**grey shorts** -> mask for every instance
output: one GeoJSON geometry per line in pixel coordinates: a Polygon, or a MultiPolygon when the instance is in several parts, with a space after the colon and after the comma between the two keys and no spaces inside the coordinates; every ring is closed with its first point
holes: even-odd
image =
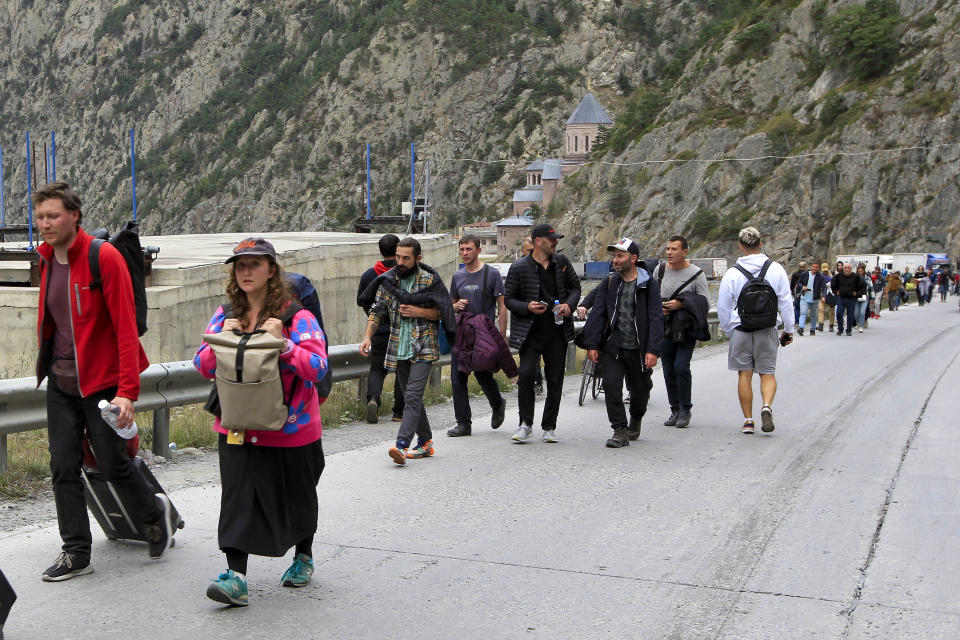
{"type": "Polygon", "coordinates": [[[729,337],[728,368],[734,371],[754,371],[760,374],[775,374],[777,355],[777,349],[779,345],[779,335],[776,328],[770,328],[749,332],[734,330],[729,337]]]}

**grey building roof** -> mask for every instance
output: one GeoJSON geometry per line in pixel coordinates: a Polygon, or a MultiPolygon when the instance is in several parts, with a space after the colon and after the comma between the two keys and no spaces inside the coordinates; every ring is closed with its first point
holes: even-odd
{"type": "Polygon", "coordinates": [[[542,180],[559,180],[563,178],[561,168],[563,163],[561,159],[548,158],[543,161],[543,165],[542,180]]]}
{"type": "MultiPolygon", "coordinates": [[[[496,223],[496,227],[517,226],[522,226],[524,227],[533,226],[533,222],[530,218],[523,216],[511,216],[496,223]]],[[[515,201],[516,199],[516,192],[515,193],[515,201]]]]}
{"type": "Polygon", "coordinates": [[[591,92],[587,92],[573,113],[568,120],[566,124],[598,124],[611,125],[613,122],[591,92]]]}
{"type": "Polygon", "coordinates": [[[542,171],[544,167],[544,162],[539,158],[533,162],[525,168],[525,171],[542,171]]]}
{"type": "Polygon", "coordinates": [[[529,189],[520,189],[514,191],[513,202],[542,202],[543,198],[543,193],[542,188],[536,189],[531,188],[529,189]]]}

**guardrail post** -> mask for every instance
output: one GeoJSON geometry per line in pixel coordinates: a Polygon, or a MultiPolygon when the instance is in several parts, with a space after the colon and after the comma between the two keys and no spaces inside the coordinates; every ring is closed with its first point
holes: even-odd
{"type": "Polygon", "coordinates": [[[363,374],[358,378],[357,387],[357,399],[361,404],[365,405],[367,401],[368,381],[368,374],[363,374]]]}
{"type": "Polygon", "coordinates": [[[7,434],[0,434],[0,473],[7,471],[8,447],[7,449],[7,434]]]}
{"type": "Polygon", "coordinates": [[[436,389],[440,389],[442,380],[442,365],[434,364],[431,368],[428,382],[431,388],[436,389]]]}
{"type": "Polygon", "coordinates": [[[169,408],[154,409],[153,416],[153,453],[158,456],[168,456],[170,436],[169,432],[170,420],[170,412],[169,408]]]}
{"type": "Polygon", "coordinates": [[[566,358],[566,372],[576,372],[576,365],[577,349],[576,345],[572,342],[568,343],[566,358]]]}

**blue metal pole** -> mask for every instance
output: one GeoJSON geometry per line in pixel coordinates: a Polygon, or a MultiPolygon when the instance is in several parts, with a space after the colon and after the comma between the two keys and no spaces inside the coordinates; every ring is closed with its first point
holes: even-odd
{"type": "Polygon", "coordinates": [[[370,162],[371,147],[368,142],[366,145],[366,193],[367,196],[366,201],[366,219],[371,219],[371,189],[370,168],[371,160],[370,162]]]}
{"type": "Polygon", "coordinates": [[[130,154],[131,164],[132,186],[132,200],[133,220],[137,221],[137,210],[136,187],[135,155],[134,148],[134,129],[130,128],[130,154]]]}
{"type": "Polygon", "coordinates": [[[5,227],[5,206],[4,183],[3,151],[1,146],[0,149],[0,228],[5,227]]]}
{"type": "Polygon", "coordinates": [[[51,130],[51,149],[50,153],[51,161],[51,180],[56,182],[56,153],[55,132],[51,130]]]}
{"type": "Polygon", "coordinates": [[[411,156],[411,177],[410,175],[411,183],[411,206],[414,207],[416,202],[415,197],[415,143],[411,142],[410,150],[411,156]]]}
{"type": "Polygon", "coordinates": [[[30,136],[29,132],[26,132],[26,147],[27,167],[28,199],[28,246],[31,250],[33,246],[32,196],[31,165],[30,140],[30,136]]]}

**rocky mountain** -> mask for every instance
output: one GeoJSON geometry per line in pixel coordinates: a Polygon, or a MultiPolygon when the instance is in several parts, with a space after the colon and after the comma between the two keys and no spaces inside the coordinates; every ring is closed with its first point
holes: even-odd
{"type": "Polygon", "coordinates": [[[338,0],[333,2],[144,0],[47,2],[0,0],[0,138],[6,169],[7,221],[25,219],[26,168],[23,132],[30,130],[37,145],[37,182],[43,182],[43,141],[57,131],[57,175],[76,184],[87,201],[85,217],[94,223],[115,225],[130,212],[129,129],[136,130],[138,212],[145,232],[158,233],[352,228],[351,221],[361,213],[364,143],[372,144],[373,208],[378,215],[395,215],[410,192],[409,142],[417,142],[418,182],[429,159],[436,225],[451,230],[457,222],[508,216],[512,189],[523,182],[522,168],[533,156],[562,156],[563,123],[589,86],[617,121],[588,165],[566,180],[556,201],[543,213],[572,234],[568,250],[588,257],[614,237],[629,234],[654,253],[672,233],[688,233],[699,255],[733,255],[736,229],[749,221],[770,236],[773,254],[788,259],[847,251],[944,249],[960,255],[954,206],[958,203],[957,82],[960,5],[942,0],[868,0],[864,2],[813,0],[338,0]]]}

